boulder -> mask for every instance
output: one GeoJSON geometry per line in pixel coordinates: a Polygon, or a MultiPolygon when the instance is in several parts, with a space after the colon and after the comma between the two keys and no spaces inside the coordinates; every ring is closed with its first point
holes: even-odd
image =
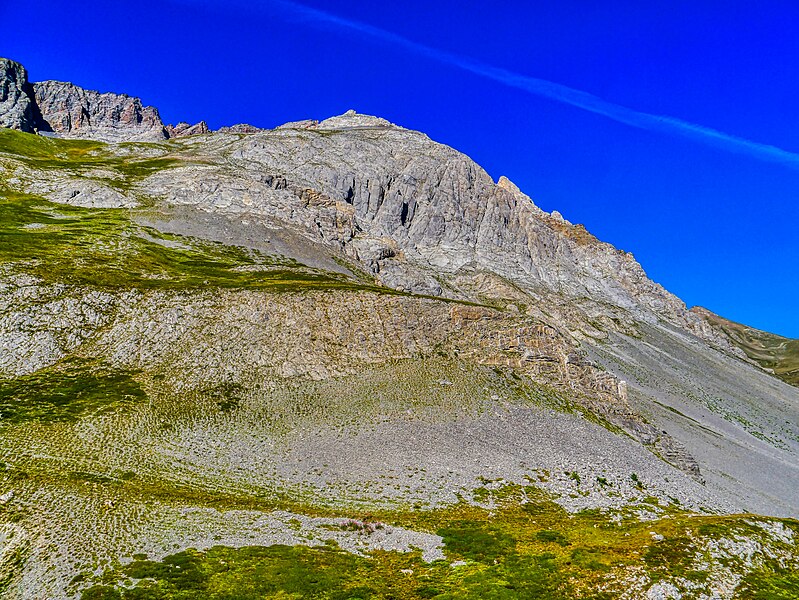
{"type": "Polygon", "coordinates": [[[192,125],[186,122],[180,122],[176,125],[167,125],[165,129],[169,138],[187,137],[187,136],[207,134],[210,130],[204,120],[192,125]]]}

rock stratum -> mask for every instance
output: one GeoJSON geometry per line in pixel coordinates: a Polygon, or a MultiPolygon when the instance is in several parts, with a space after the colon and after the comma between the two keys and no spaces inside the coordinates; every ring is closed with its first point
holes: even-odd
{"type": "Polygon", "coordinates": [[[478,598],[731,598],[796,597],[799,523],[799,390],[768,371],[777,352],[785,365],[791,344],[735,328],[710,313],[692,309],[648,278],[633,256],[599,240],[554,212],[546,213],[506,177],[496,182],[470,158],[417,132],[354,111],[324,120],[299,120],[266,130],[241,123],[212,133],[205,123],[163,125],[157,110],[130,96],[88,91],[66,82],[30,83],[22,66],[0,58],[0,359],[0,594],[9,598],[269,597],[478,598]]]}

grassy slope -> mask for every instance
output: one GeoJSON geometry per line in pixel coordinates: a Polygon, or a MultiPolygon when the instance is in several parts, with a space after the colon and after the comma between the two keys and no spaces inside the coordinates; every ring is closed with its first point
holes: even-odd
{"type": "MultiPolygon", "coordinates": [[[[361,288],[362,284],[339,274],[312,269],[285,257],[261,254],[247,249],[165,234],[135,225],[130,218],[136,213],[127,209],[91,209],[53,203],[42,198],[21,193],[5,182],[4,174],[0,170],[0,265],[12,265],[15,271],[29,273],[45,281],[105,288],[178,288],[223,287],[267,289],[275,291],[311,288],[361,288]]],[[[62,171],[74,177],[83,177],[87,171],[100,169],[115,176],[102,179],[102,183],[128,192],[140,178],[184,162],[172,156],[146,158],[114,155],[104,143],[94,141],[52,139],[0,128],[0,154],[36,169],[62,171]]],[[[161,145],[161,153],[180,149],[161,145]]],[[[135,150],[136,144],[127,144],[128,150],[135,150]]]]}
{"type": "MultiPolygon", "coordinates": [[[[651,583],[678,577],[690,587],[689,598],[708,591],[711,580],[707,565],[720,562],[707,545],[745,536],[754,540],[765,540],[763,529],[746,517],[701,517],[674,511],[660,521],[642,523],[634,518],[612,522],[607,516],[589,510],[572,517],[533,487],[504,486],[487,493],[495,505],[491,510],[463,503],[444,509],[420,513],[374,513],[349,523],[365,536],[388,523],[437,532],[444,540],[446,560],[425,563],[418,552],[407,553],[375,551],[359,556],[341,551],[335,544],[314,547],[282,546],[232,548],[217,546],[204,551],[186,550],[156,561],[138,555],[133,562],[85,579],[95,584],[83,589],[81,600],[139,599],[303,598],[439,598],[565,599],[577,598],[612,599],[629,590],[624,574],[634,571],[645,573],[651,583]]],[[[737,597],[778,600],[798,597],[799,583],[796,573],[774,558],[757,565],[742,581],[737,597]]],[[[724,566],[743,571],[744,558],[724,557],[724,566]]],[[[791,551],[791,544],[765,542],[778,551],[791,551]]]]}
{"type": "Polygon", "coordinates": [[[112,411],[122,405],[145,398],[145,393],[130,373],[103,365],[92,365],[85,361],[72,359],[34,373],[14,378],[0,378],[0,416],[4,425],[17,424],[29,421],[57,422],[78,420],[82,416],[99,414],[105,411],[112,411]]]}
{"type": "Polygon", "coordinates": [[[90,209],[52,203],[41,198],[0,190],[0,265],[13,265],[16,270],[34,275],[45,281],[88,286],[107,289],[142,288],[182,288],[221,287],[291,289],[304,286],[330,288],[356,286],[355,282],[341,275],[308,268],[293,260],[259,253],[246,249],[165,234],[135,225],[128,209],[90,209]]]}
{"type": "MultiPolygon", "coordinates": [[[[785,566],[777,553],[748,572],[736,598],[795,599],[799,584],[790,566],[797,567],[796,543],[774,543],[754,521],[782,524],[799,532],[797,521],[734,516],[694,516],[672,505],[658,520],[643,522],[622,512],[620,520],[592,510],[570,516],[535,486],[502,486],[488,480],[472,497],[491,509],[464,502],[437,510],[379,509],[370,510],[306,504],[301,498],[250,496],[234,490],[216,491],[170,481],[167,472],[163,481],[140,479],[136,471],[100,474],[93,470],[64,472],[72,463],[49,463],[46,472],[36,472],[33,459],[20,464],[24,472],[8,463],[0,474],[0,489],[20,488],[22,477],[30,487],[35,479],[42,490],[52,487],[58,497],[86,496],[103,511],[89,519],[98,529],[120,520],[124,503],[138,498],[153,506],[163,503],[189,506],[268,511],[277,508],[303,514],[354,519],[347,527],[365,539],[381,526],[397,526],[436,533],[444,539],[446,560],[426,564],[418,552],[372,551],[360,556],[342,551],[333,543],[323,546],[213,547],[203,551],[180,550],[160,560],[136,554],[136,535],[124,543],[127,552],[117,558],[134,560],[108,566],[99,547],[94,560],[75,572],[72,589],[84,600],[125,599],[368,598],[617,598],[625,588],[624,580],[632,572],[644,574],[653,582],[681,577],[698,591],[708,591],[713,578],[707,564],[715,564],[708,544],[720,540],[754,540],[795,558],[785,566]]],[[[33,506],[17,509],[0,505],[0,522],[26,523],[28,510],[38,510],[33,506]]],[[[724,563],[734,571],[747,573],[751,568],[733,556],[724,563]]],[[[82,417],[73,423],[54,423],[54,427],[83,427],[82,417]]],[[[108,528],[116,536],[126,525],[108,528]]],[[[664,510],[652,499],[652,511],[664,510]]]]}
{"type": "Polygon", "coordinates": [[[745,325],[730,321],[700,307],[695,307],[694,311],[703,316],[713,325],[725,333],[731,341],[745,352],[747,356],[762,366],[773,370],[776,375],[788,383],[799,387],[799,340],[786,338],[781,336],[752,328],[745,325]]]}
{"type": "Polygon", "coordinates": [[[159,170],[165,169],[180,163],[178,159],[166,157],[125,158],[112,154],[104,143],[90,140],[66,140],[43,137],[7,129],[0,129],[0,152],[20,161],[33,168],[67,170],[76,176],[90,169],[105,169],[120,177],[103,180],[107,184],[126,190],[137,180],[159,170]]]}

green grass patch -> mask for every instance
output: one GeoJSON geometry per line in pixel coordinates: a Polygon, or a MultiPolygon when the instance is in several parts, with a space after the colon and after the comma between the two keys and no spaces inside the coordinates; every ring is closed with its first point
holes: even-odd
{"type": "Polygon", "coordinates": [[[13,264],[15,269],[32,274],[48,282],[58,282],[102,288],[193,288],[214,287],[292,290],[310,288],[344,288],[365,287],[343,275],[309,268],[291,259],[263,254],[244,248],[166,234],[136,225],[127,209],[92,209],[52,203],[37,197],[0,191],[0,264],[13,264]]]}
{"type": "Polygon", "coordinates": [[[182,162],[174,158],[162,157],[139,159],[114,155],[105,143],[91,140],[70,140],[40,136],[7,129],[0,129],[0,152],[23,162],[32,168],[54,170],[67,170],[78,177],[87,170],[98,169],[108,170],[118,175],[119,179],[113,178],[103,179],[107,185],[127,190],[136,181],[158,171],[178,165],[182,162]]]}
{"type": "Polygon", "coordinates": [[[146,395],[130,372],[111,368],[104,365],[96,366],[78,361],[69,361],[31,374],[14,378],[0,379],[0,424],[14,424],[30,421],[54,422],[73,421],[85,416],[114,410],[124,405],[144,400],[146,395]]]}
{"type": "Polygon", "coordinates": [[[791,569],[778,568],[771,570],[759,570],[745,577],[739,589],[739,597],[754,600],[796,600],[799,596],[799,571],[791,569]]]}
{"type": "Polygon", "coordinates": [[[560,532],[552,530],[542,530],[537,532],[535,537],[539,541],[547,543],[555,543],[564,546],[570,545],[566,537],[560,532]]]}
{"type": "Polygon", "coordinates": [[[370,581],[371,561],[342,551],[333,546],[314,548],[277,545],[269,547],[248,547],[237,549],[216,546],[205,552],[185,551],[167,557],[162,561],[137,560],[123,569],[123,575],[128,578],[143,580],[130,591],[102,584],[83,591],[81,600],[103,600],[117,598],[142,600],[147,599],[208,599],[235,598],[243,600],[254,600],[267,597],[348,599],[376,597],[386,581],[370,581]]]}
{"type": "Polygon", "coordinates": [[[367,558],[343,552],[331,543],[324,547],[283,546],[234,548],[214,547],[205,552],[189,550],[166,557],[163,561],[137,560],[113,575],[128,581],[140,580],[133,588],[126,588],[108,581],[82,591],[81,600],[205,599],[320,598],[339,600],[377,598],[537,598],[565,599],[574,597],[567,592],[563,574],[558,568],[555,555],[548,552],[526,558],[518,555],[505,556],[502,564],[487,570],[479,566],[454,569],[444,562],[429,564],[422,562],[418,553],[376,552],[367,558]]]}
{"type": "Polygon", "coordinates": [[[60,163],[72,163],[89,162],[93,160],[101,160],[107,156],[105,143],[92,140],[73,140],[54,138],[25,133],[9,129],[0,129],[0,152],[36,161],[46,161],[50,160],[60,163]]]}
{"type": "Polygon", "coordinates": [[[503,557],[514,551],[516,546],[516,539],[498,527],[492,527],[490,523],[469,521],[449,523],[448,526],[438,529],[437,532],[444,540],[446,547],[453,556],[463,559],[486,563],[490,563],[503,557]]]}
{"type": "MultiPolygon", "coordinates": [[[[617,598],[627,584],[616,576],[631,567],[642,567],[653,583],[667,577],[685,577],[701,588],[708,584],[706,572],[694,570],[699,538],[717,538],[747,530],[752,536],[763,536],[763,531],[746,523],[746,516],[699,516],[675,511],[659,521],[642,523],[634,519],[616,522],[594,510],[572,516],[533,490],[510,485],[503,506],[489,510],[464,503],[431,511],[369,514],[367,518],[421,530],[435,531],[443,537],[446,560],[425,563],[418,551],[404,553],[377,551],[361,556],[342,552],[333,542],[317,547],[283,546],[235,548],[215,547],[206,551],[186,550],[158,561],[141,558],[106,572],[82,593],[82,600],[158,598],[226,599],[231,598],[479,598],[528,599],[617,598]],[[663,540],[653,540],[652,530],[663,536],[663,540]],[[537,497],[534,502],[521,503],[524,497],[537,497]]],[[[778,560],[767,559],[764,568],[746,579],[741,597],[782,599],[792,597],[797,581],[794,573],[778,567],[778,560]]]]}

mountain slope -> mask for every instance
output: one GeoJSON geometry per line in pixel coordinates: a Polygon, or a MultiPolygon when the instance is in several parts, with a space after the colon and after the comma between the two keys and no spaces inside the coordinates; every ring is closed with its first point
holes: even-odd
{"type": "Polygon", "coordinates": [[[758,330],[723,318],[701,307],[693,307],[692,311],[700,315],[722,332],[751,359],[766,369],[769,369],[782,380],[799,387],[799,340],[786,338],[781,336],[758,330]]]}
{"type": "MultiPolygon", "coordinates": [[[[724,334],[648,278],[632,256],[597,240],[582,228],[542,211],[506,178],[496,183],[466,155],[383,120],[351,112],[325,121],[299,121],[268,132],[244,128],[141,143],[139,119],[114,121],[113,132],[64,128],[56,138],[0,129],[0,594],[12,598],[242,597],[246,592],[299,597],[327,592],[337,597],[674,597],[678,595],[729,598],[796,589],[799,471],[799,391],[754,368],[724,334]],[[117,144],[85,139],[94,133],[117,144]]],[[[105,101],[77,88],[93,116],[105,101]]]]}

